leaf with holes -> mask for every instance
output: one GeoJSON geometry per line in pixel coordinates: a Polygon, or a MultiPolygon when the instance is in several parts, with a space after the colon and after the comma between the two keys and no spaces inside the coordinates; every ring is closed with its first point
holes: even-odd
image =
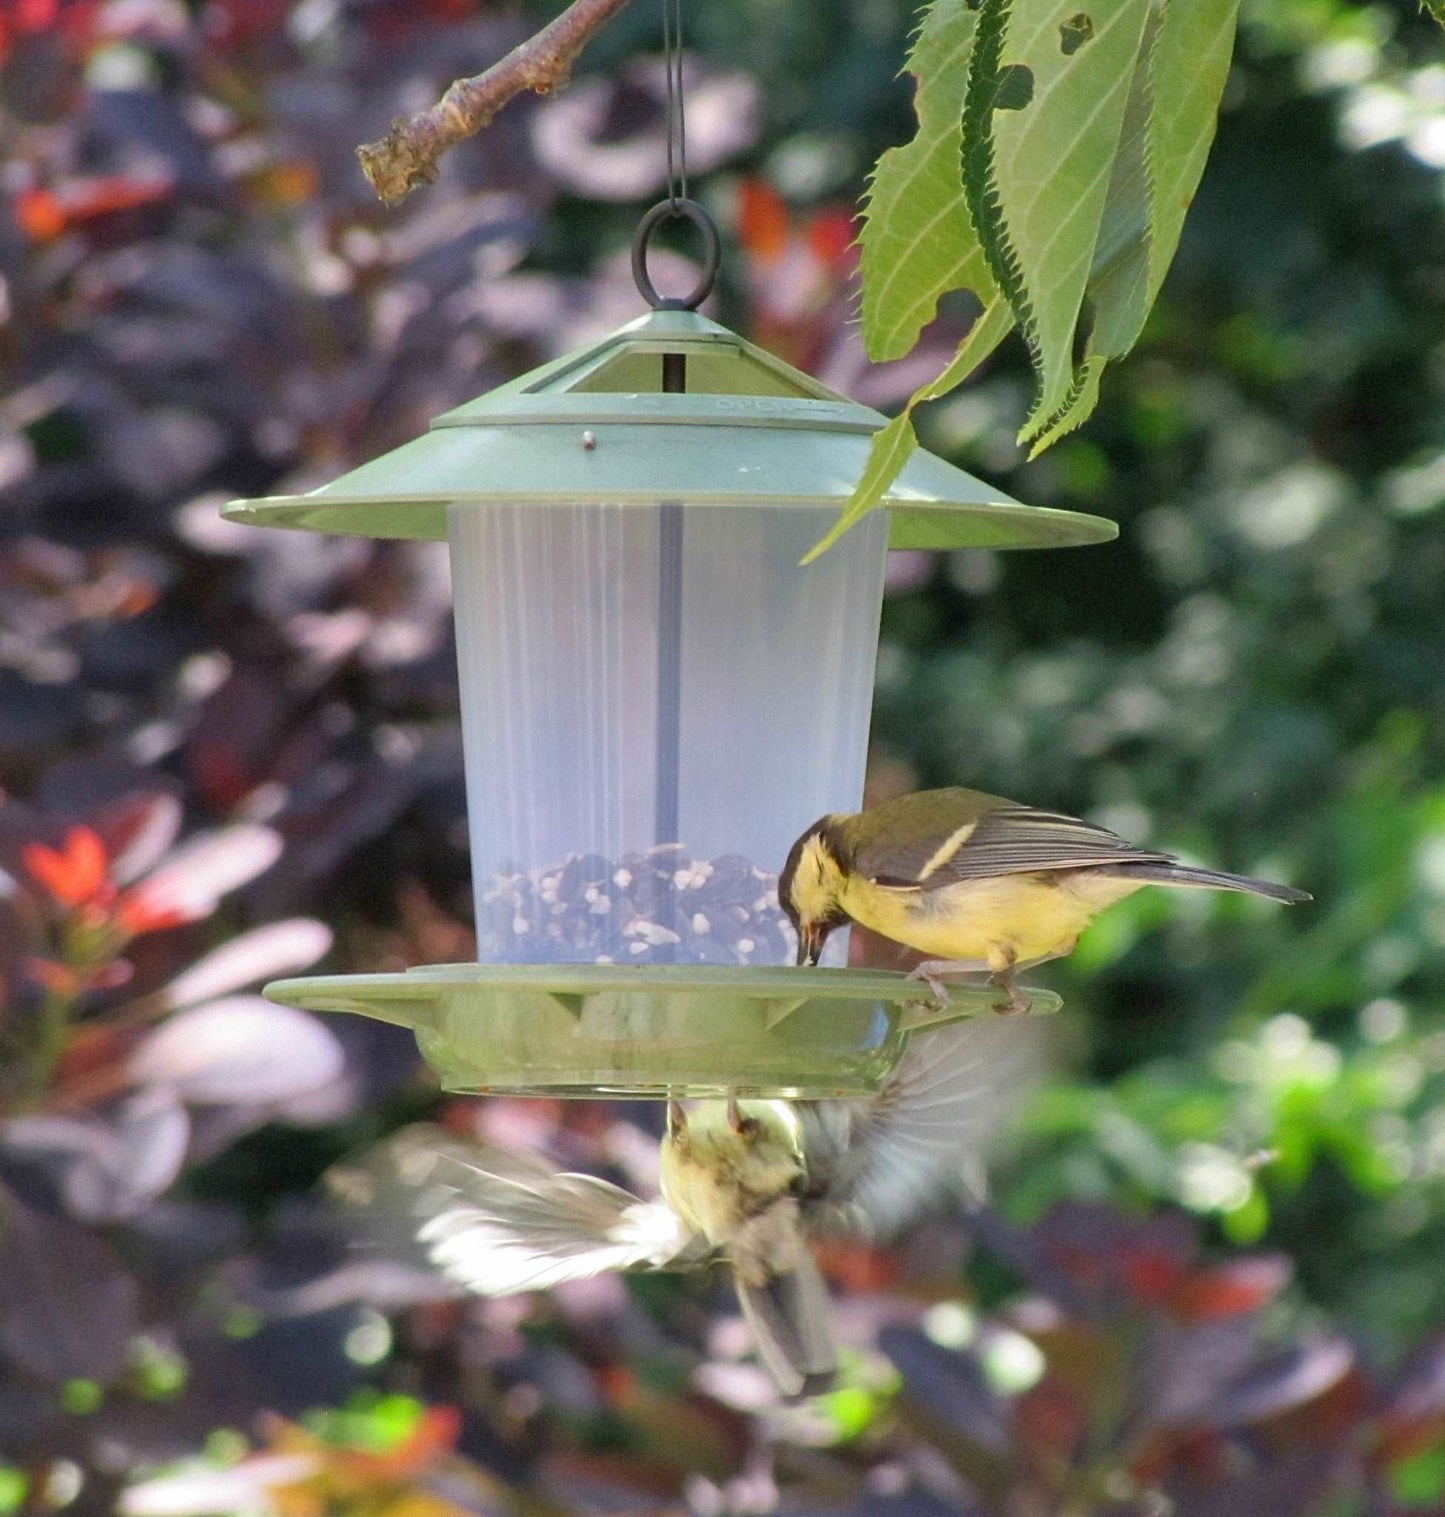
{"type": "Polygon", "coordinates": [[[1097,403],[1100,377],[1108,361],[1126,354],[1136,342],[1171,263],[1215,133],[1218,106],[1229,71],[1239,0],[1175,0],[1151,15],[1134,72],[1087,291],[1087,302],[1092,318],[1084,360],[1063,407],[1048,418],[1037,410],[1022,437],[1036,436],[1035,454],[1084,421],[1097,403]]]}
{"type": "Polygon", "coordinates": [[[962,113],[977,14],[964,0],[933,0],[918,33],[906,67],[917,79],[915,106],[919,127],[911,142],[887,150],[879,160],[868,191],[861,237],[862,329],[870,357],[878,362],[902,357],[912,349],[944,293],[969,289],[988,305],[997,290],[970,216],[961,179],[962,113]]]}
{"type": "MultiPolygon", "coordinates": [[[[1148,137],[1155,102],[1152,69],[1162,12],[1151,13],[1135,63],[1118,146],[1114,160],[1086,292],[1086,308],[1090,321],[1086,352],[1063,406],[1050,417],[1037,409],[1021,433],[1021,442],[1036,438],[1033,455],[1085,420],[1097,403],[1100,378],[1108,360],[1126,354],[1140,335],[1151,303],[1150,260],[1153,238],[1152,177],[1148,137]]],[[[1082,12],[1074,20],[1087,19],[1082,12]]]]}
{"type": "Polygon", "coordinates": [[[982,0],[963,118],[965,192],[992,271],[1006,293],[1033,356],[1038,382],[1034,416],[1050,417],[1061,409],[1072,387],[1075,340],[1151,0],[1099,0],[1082,10],[1077,0],[982,0]]]}
{"type": "MultiPolygon", "coordinates": [[[[948,289],[971,288],[986,298],[979,254],[1002,296],[1001,309],[1024,332],[1034,361],[1039,390],[1021,436],[1037,452],[1086,419],[1096,404],[1101,373],[1135,344],[1173,256],[1214,135],[1217,109],[1231,58],[1238,0],[991,0],[934,0],[908,62],[917,79],[918,132],[912,141],[883,155],[870,190],[863,241],[863,328],[871,356],[898,357],[913,343],[948,289]],[[951,162],[956,142],[961,151],[963,217],[951,162]],[[951,113],[963,82],[961,122],[951,113]]],[[[863,477],[842,516],[816,553],[880,501],[917,443],[907,414],[879,433],[863,477]]],[[[955,360],[942,380],[917,391],[907,410],[966,378],[969,368],[955,360]]],[[[995,344],[976,340],[985,319],[964,343],[976,365],[995,344]]]]}

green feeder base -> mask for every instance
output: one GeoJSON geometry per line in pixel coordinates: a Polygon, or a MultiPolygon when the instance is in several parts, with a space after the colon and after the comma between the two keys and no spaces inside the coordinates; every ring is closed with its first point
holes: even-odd
{"type": "MultiPolygon", "coordinates": [[[[449,1091],[579,1097],[715,1097],[734,1091],[748,1095],[791,1098],[855,1097],[875,1092],[896,1064],[911,1033],[973,1015],[995,1016],[1008,997],[996,988],[953,985],[941,1004],[926,986],[899,973],[859,970],[720,967],[454,964],[419,967],[403,973],[316,977],[273,982],[264,991],[274,1001],[316,1011],[351,1012],[414,1029],[423,1055],[449,1091]]],[[[1030,1012],[1056,1012],[1061,1000],[1051,992],[1029,989],[1030,1012]]]]}

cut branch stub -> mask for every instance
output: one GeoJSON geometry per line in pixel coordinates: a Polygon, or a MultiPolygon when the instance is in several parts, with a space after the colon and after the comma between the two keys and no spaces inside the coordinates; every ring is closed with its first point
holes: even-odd
{"type": "Polygon", "coordinates": [[[566,87],[575,58],[605,23],[626,6],[629,0],[575,0],[561,15],[479,75],[455,81],[435,105],[409,118],[395,120],[385,139],[357,147],[362,168],[382,202],[396,205],[416,186],[436,180],[440,155],[487,126],[508,102],[526,89],[542,95],[566,87]]]}

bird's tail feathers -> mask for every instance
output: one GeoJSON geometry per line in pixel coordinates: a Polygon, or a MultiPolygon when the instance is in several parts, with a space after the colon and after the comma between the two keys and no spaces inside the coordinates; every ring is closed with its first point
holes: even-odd
{"type": "Polygon", "coordinates": [[[1225,872],[1170,863],[1121,863],[1110,867],[1108,873],[1115,876],[1165,886],[1213,888],[1253,894],[1289,904],[1309,902],[1313,899],[1308,892],[1269,881],[1225,872]]]}
{"type": "Polygon", "coordinates": [[[743,1314],[754,1336],[759,1355],[781,1391],[788,1397],[823,1393],[832,1387],[837,1368],[837,1352],[831,1326],[832,1308],[826,1285],[812,1257],[804,1251],[795,1268],[768,1276],[762,1284],[749,1284],[739,1276],[735,1279],[743,1314]]]}

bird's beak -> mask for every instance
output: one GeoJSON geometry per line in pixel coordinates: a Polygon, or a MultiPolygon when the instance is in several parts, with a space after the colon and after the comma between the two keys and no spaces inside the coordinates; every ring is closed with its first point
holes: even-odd
{"type": "Polygon", "coordinates": [[[831,928],[824,923],[800,924],[798,931],[798,947],[796,964],[801,967],[811,967],[816,966],[831,928]]]}

